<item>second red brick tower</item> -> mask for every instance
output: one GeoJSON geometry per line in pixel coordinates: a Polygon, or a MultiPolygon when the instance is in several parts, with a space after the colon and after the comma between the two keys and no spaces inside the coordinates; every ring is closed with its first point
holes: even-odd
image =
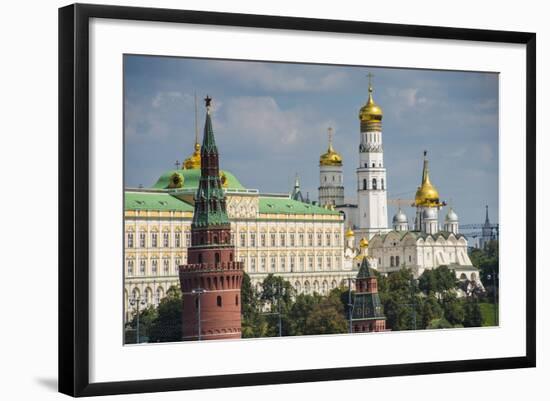
{"type": "Polygon", "coordinates": [[[188,264],[179,268],[180,283],[183,296],[182,329],[184,340],[203,340],[237,338],[241,338],[241,287],[243,275],[243,262],[235,262],[235,250],[231,240],[231,229],[226,209],[226,197],[221,183],[219,169],[219,157],[211,121],[211,98],[205,98],[207,110],[201,154],[201,175],[195,199],[195,207],[191,230],[191,245],[188,249],[188,264]]]}

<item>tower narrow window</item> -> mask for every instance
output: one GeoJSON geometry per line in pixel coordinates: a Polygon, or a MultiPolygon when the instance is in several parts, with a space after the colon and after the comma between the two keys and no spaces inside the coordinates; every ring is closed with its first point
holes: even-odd
{"type": "Polygon", "coordinates": [[[375,189],[376,191],[377,187],[377,182],[376,178],[373,178],[372,181],[372,189],[375,189]]]}
{"type": "Polygon", "coordinates": [[[366,190],[367,188],[367,180],[365,179],[363,179],[363,190],[366,190]]]}
{"type": "Polygon", "coordinates": [[[216,264],[220,263],[220,254],[216,252],[215,255],[215,262],[216,264]]]}
{"type": "Polygon", "coordinates": [[[394,256],[391,256],[390,259],[390,266],[393,267],[395,262],[394,256]]]}
{"type": "Polygon", "coordinates": [[[217,296],[217,306],[220,307],[222,306],[222,298],[221,296],[217,296]]]}
{"type": "Polygon", "coordinates": [[[198,256],[198,263],[202,263],[203,262],[202,253],[199,253],[198,256]]]}
{"type": "Polygon", "coordinates": [[[382,177],[381,182],[381,189],[384,190],[385,188],[384,189],[385,182],[384,184],[384,180],[382,177]]]}

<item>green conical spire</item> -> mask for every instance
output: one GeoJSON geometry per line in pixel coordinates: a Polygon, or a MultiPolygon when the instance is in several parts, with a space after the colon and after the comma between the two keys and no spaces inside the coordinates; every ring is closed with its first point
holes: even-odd
{"type": "Polygon", "coordinates": [[[218,151],[216,145],[210,114],[211,103],[211,99],[208,95],[205,99],[207,111],[203,137],[203,143],[201,151],[201,176],[195,199],[195,210],[192,225],[194,227],[205,227],[212,226],[229,225],[229,220],[226,209],[226,199],[219,175],[218,151]]]}
{"type": "Polygon", "coordinates": [[[208,153],[218,153],[213,130],[212,126],[211,115],[211,99],[208,95],[205,99],[207,112],[206,117],[204,129],[204,134],[203,138],[202,151],[208,153]]]}
{"type": "Polygon", "coordinates": [[[358,279],[362,278],[375,277],[375,276],[370,267],[370,263],[368,261],[366,257],[362,259],[362,261],[357,277],[358,279]]]}

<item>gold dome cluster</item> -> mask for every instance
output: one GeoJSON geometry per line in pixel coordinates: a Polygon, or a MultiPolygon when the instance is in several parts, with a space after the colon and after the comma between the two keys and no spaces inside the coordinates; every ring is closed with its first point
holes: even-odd
{"type": "Polygon", "coordinates": [[[352,227],[349,227],[345,234],[346,238],[349,238],[354,236],[354,231],[350,228],[352,227]]]}
{"type": "Polygon", "coordinates": [[[360,244],[360,248],[364,248],[368,247],[369,242],[368,241],[364,236],[360,241],[359,246],[360,244]]]}
{"type": "Polygon", "coordinates": [[[183,169],[200,169],[201,167],[201,152],[200,154],[201,145],[197,142],[196,142],[194,147],[194,151],[192,155],[186,159],[185,160],[182,166],[183,169]]]}
{"type": "Polygon", "coordinates": [[[424,161],[422,177],[422,184],[418,188],[415,197],[415,206],[438,207],[443,205],[439,199],[439,194],[437,190],[430,180],[429,174],[428,161],[426,157],[427,152],[424,152],[424,161]]]}
{"type": "Polygon", "coordinates": [[[342,158],[340,154],[333,149],[332,140],[332,128],[328,128],[329,136],[329,144],[327,152],[323,153],[320,157],[320,162],[319,162],[321,166],[342,166],[342,158]]]}

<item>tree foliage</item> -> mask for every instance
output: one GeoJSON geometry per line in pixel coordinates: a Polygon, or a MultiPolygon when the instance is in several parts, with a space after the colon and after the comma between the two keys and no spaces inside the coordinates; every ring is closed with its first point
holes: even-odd
{"type": "Polygon", "coordinates": [[[157,310],[157,317],[153,320],[150,331],[150,342],[162,342],[181,341],[182,335],[182,300],[180,288],[176,286],[173,286],[168,289],[165,297],[160,300],[157,310]]]}

